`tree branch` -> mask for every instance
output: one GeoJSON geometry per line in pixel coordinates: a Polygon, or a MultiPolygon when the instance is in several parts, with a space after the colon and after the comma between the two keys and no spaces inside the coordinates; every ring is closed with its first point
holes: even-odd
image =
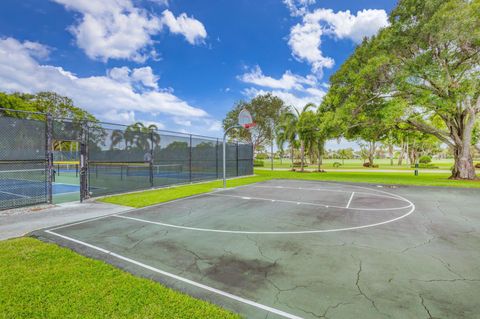
{"type": "Polygon", "coordinates": [[[452,147],[456,145],[450,140],[450,136],[448,132],[443,131],[425,123],[421,122],[412,119],[408,119],[407,123],[415,127],[419,130],[428,134],[431,134],[435,136],[440,140],[446,144],[452,147]]]}

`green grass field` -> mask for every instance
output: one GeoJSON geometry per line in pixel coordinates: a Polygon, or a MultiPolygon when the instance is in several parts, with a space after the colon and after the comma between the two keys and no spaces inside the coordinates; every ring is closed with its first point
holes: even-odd
{"type": "Polygon", "coordinates": [[[69,250],[31,238],[19,238],[0,242],[0,318],[169,318],[238,318],[240,317],[211,304],[172,290],[150,280],[136,277],[103,262],[81,256],[69,250]]]}
{"type": "MultiPolygon", "coordinates": [[[[359,159],[347,159],[343,160],[339,159],[323,159],[322,169],[330,169],[334,168],[333,163],[337,162],[343,165],[335,169],[364,169],[368,170],[370,168],[363,168],[363,160],[359,159]]],[[[390,159],[375,159],[374,164],[379,165],[378,169],[407,170],[413,170],[410,165],[405,164],[405,160],[401,166],[397,165],[398,160],[394,158],[394,165],[390,165],[390,159]]],[[[441,160],[433,160],[432,164],[436,166],[436,169],[445,170],[450,170],[453,165],[453,159],[443,159],[441,160]]],[[[291,160],[287,159],[274,159],[274,168],[279,168],[286,169],[291,168],[291,160]]],[[[271,161],[267,159],[263,160],[264,164],[264,168],[271,168],[271,161]]],[[[317,164],[308,164],[308,168],[315,169],[317,168],[317,164]]]]}

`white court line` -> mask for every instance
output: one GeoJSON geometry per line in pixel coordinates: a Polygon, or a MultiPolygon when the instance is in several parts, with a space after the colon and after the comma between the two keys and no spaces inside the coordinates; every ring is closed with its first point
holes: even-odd
{"type": "Polygon", "coordinates": [[[66,236],[54,232],[50,230],[46,230],[47,233],[76,243],[90,248],[125,261],[136,265],[146,269],[177,280],[191,285],[228,298],[266,311],[290,319],[302,319],[302,317],[297,316],[262,304],[240,297],[218,289],[202,284],[180,276],[164,271],[154,267],[132,259],[94,245],[66,236]]]}
{"type": "Polygon", "coordinates": [[[351,196],[350,197],[346,207],[344,208],[349,208],[355,193],[356,192],[352,192],[351,196]]]}
{"type": "Polygon", "coordinates": [[[5,191],[0,191],[0,193],[4,193],[5,194],[17,196],[23,198],[30,198],[33,196],[29,196],[18,194],[13,193],[5,191]]]}
{"type": "MultiPolygon", "coordinates": [[[[327,188],[312,188],[296,187],[274,186],[266,186],[254,185],[256,186],[251,186],[251,188],[259,188],[278,189],[282,189],[299,190],[318,191],[346,193],[348,193],[351,191],[342,190],[338,190],[327,188]]],[[[359,192],[355,192],[358,194],[362,194],[374,196],[379,197],[390,198],[400,200],[400,199],[396,197],[393,193],[391,196],[387,195],[379,194],[375,193],[359,192]]],[[[360,187],[358,186],[352,185],[348,185],[348,186],[355,187],[360,187]]],[[[371,191],[377,192],[377,190],[373,190],[371,191]]]]}
{"type": "Polygon", "coordinates": [[[388,220],[372,224],[357,226],[342,228],[331,229],[317,230],[295,231],[242,231],[228,230],[214,229],[191,227],[151,221],[143,219],[115,214],[109,216],[119,218],[132,220],[150,224],[180,229],[197,231],[208,232],[220,233],[235,234],[245,234],[268,235],[283,235],[306,234],[324,233],[355,230],[360,229],[373,227],[382,225],[399,220],[411,214],[415,209],[415,207],[413,203],[409,201],[411,204],[411,210],[405,214],[395,218],[388,220]]]}
{"type": "Polygon", "coordinates": [[[329,208],[334,208],[354,210],[361,211],[386,211],[399,210],[409,208],[413,205],[411,204],[406,206],[389,208],[352,208],[341,206],[329,205],[316,203],[304,202],[285,200],[268,198],[256,197],[248,197],[236,195],[223,194],[217,193],[207,193],[204,195],[212,196],[216,196],[236,198],[254,200],[269,201],[273,201],[282,203],[295,204],[297,205],[300,204],[313,206],[329,208]]]}
{"type": "Polygon", "coordinates": [[[194,195],[173,200],[156,204],[150,206],[146,206],[141,208],[132,208],[119,213],[118,212],[105,215],[97,217],[95,217],[87,219],[77,222],[70,223],[58,226],[59,227],[52,228],[49,230],[56,230],[73,226],[86,223],[89,222],[104,219],[110,217],[114,215],[125,214],[131,212],[138,212],[144,210],[150,209],[164,205],[198,197],[200,197],[206,195],[205,193],[201,193],[201,194],[194,195]]]}

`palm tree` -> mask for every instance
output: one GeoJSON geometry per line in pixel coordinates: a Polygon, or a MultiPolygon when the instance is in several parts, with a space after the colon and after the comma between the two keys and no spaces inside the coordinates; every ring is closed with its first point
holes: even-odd
{"type": "Polygon", "coordinates": [[[289,112],[284,112],[280,117],[280,123],[276,127],[277,132],[276,133],[276,141],[279,148],[283,149],[283,143],[288,142],[290,149],[292,165],[292,169],[294,166],[294,151],[297,147],[298,141],[297,142],[298,135],[296,130],[297,126],[298,119],[293,113],[289,112]]]}
{"type": "Polygon", "coordinates": [[[158,129],[156,125],[152,124],[145,126],[142,122],[137,122],[127,127],[125,134],[125,140],[130,142],[130,144],[135,145],[142,150],[149,149],[155,145],[159,146],[160,142],[160,135],[156,132],[158,129]],[[149,144],[151,139],[152,145],[149,144]]]}
{"type": "Polygon", "coordinates": [[[110,138],[111,141],[110,150],[113,150],[115,147],[116,146],[122,142],[124,138],[124,134],[122,130],[113,130],[111,135],[110,138]]]}

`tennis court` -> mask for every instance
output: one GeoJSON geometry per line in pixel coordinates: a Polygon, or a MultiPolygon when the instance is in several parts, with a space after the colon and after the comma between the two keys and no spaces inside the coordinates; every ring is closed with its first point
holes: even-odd
{"type": "Polygon", "coordinates": [[[146,277],[199,298],[205,299],[251,318],[428,318],[439,317],[474,318],[480,311],[477,297],[480,290],[480,238],[478,234],[480,197],[477,190],[417,187],[388,188],[374,185],[366,186],[310,181],[273,180],[190,197],[157,205],[34,232],[34,236],[69,247],[84,255],[103,260],[135,274],[146,277]]]}
{"type": "MultiPolygon", "coordinates": [[[[14,170],[0,171],[0,209],[26,205],[31,204],[37,204],[46,201],[47,192],[46,175],[46,171],[43,167],[38,169],[30,169],[14,170]]],[[[78,184],[72,184],[59,182],[52,184],[52,192],[54,196],[61,196],[73,194],[78,195],[80,189],[78,184]]]]}

